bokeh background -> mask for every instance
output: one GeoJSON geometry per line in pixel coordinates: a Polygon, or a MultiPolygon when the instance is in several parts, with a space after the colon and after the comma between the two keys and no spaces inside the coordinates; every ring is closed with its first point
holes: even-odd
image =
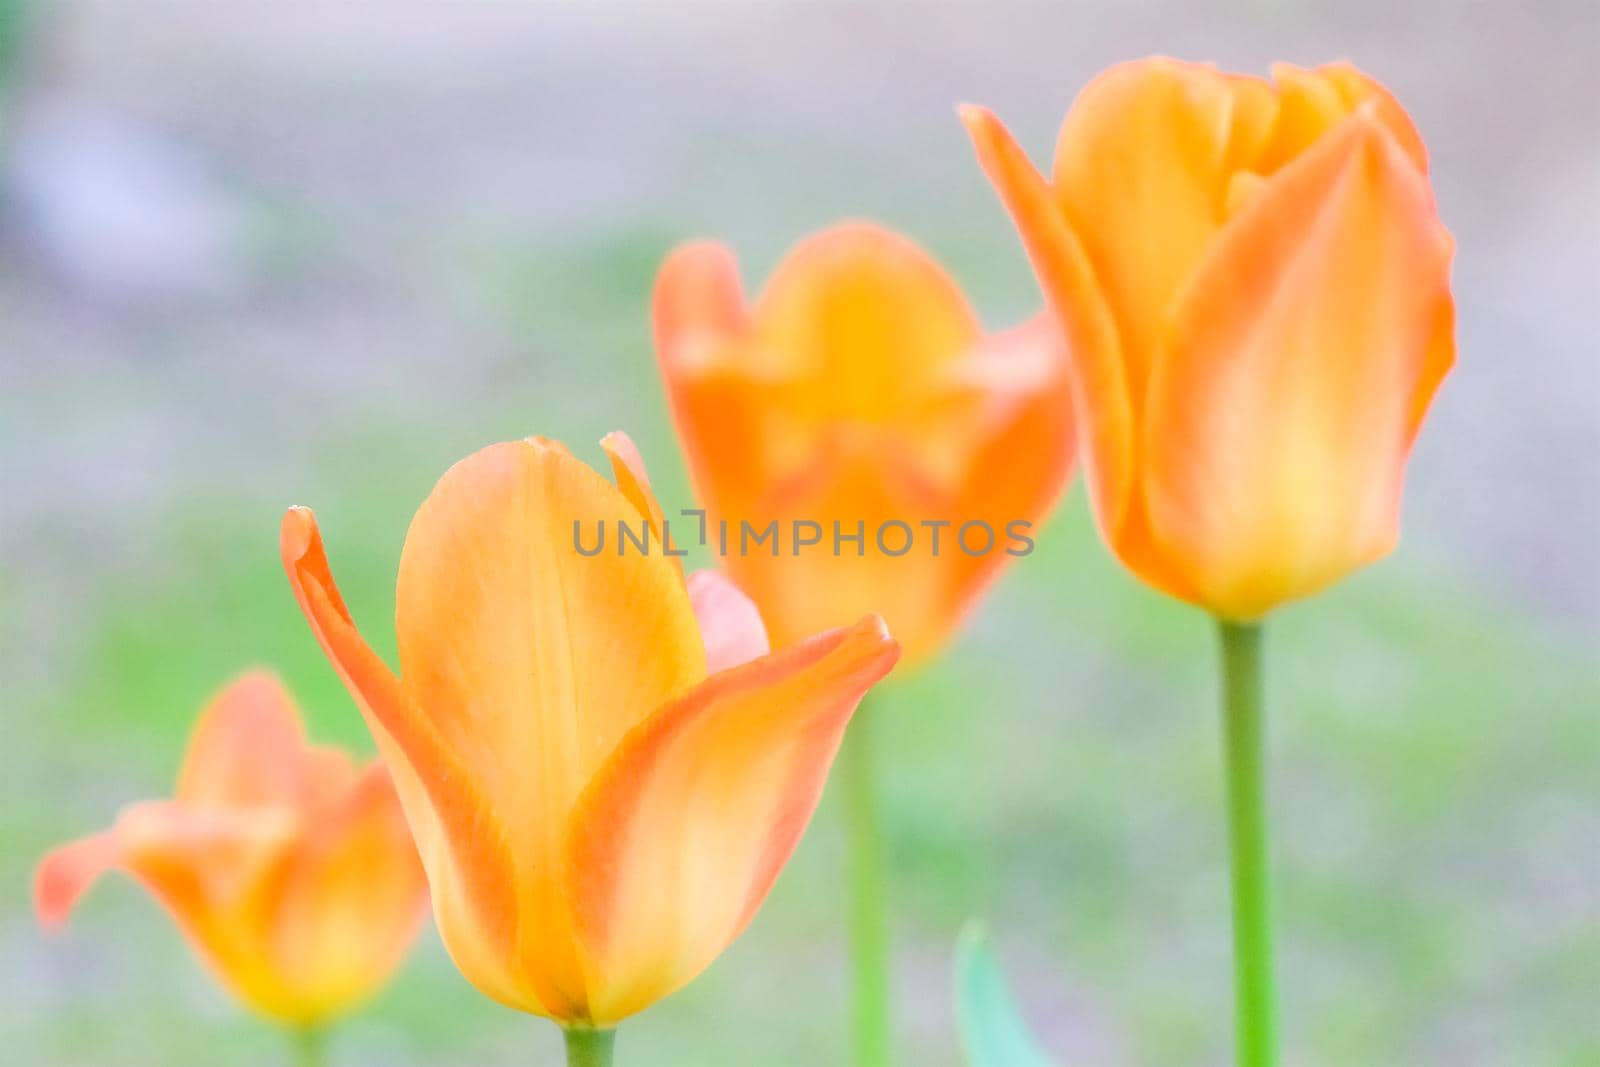
{"type": "MultiPolygon", "coordinates": [[[[1269,684],[1288,1064],[1572,1067],[1600,1064],[1600,563],[1600,384],[1592,315],[1600,304],[1600,27],[1593,4],[1077,3],[1047,7],[611,5],[549,9],[510,3],[4,2],[0,163],[0,671],[0,1059],[13,1065],[242,1066],[283,1062],[279,1039],[216,991],[156,906],[126,880],[107,880],[58,939],[38,934],[27,903],[31,865],[50,843],[106,825],[120,804],[167,790],[192,716],[219,683],[254,662],[282,670],[322,738],[369,745],[354,709],[299,618],[276,558],[277,519],[287,503],[317,506],[353,611],[388,654],[395,563],[410,514],[445,466],[483,444],[536,432],[565,438],[590,460],[610,428],[635,434],[671,507],[690,503],[653,365],[646,306],[656,264],[680,238],[716,234],[738,249],[754,286],[795,238],[844,216],[873,216],[915,235],[949,265],[994,327],[1029,315],[1039,298],[1009,223],[979,173],[951,108],[960,99],[993,105],[1041,159],[1076,88],[1107,63],[1159,51],[1262,72],[1269,61],[1351,58],[1390,84],[1425,131],[1444,217],[1459,239],[1460,366],[1441,392],[1411,466],[1404,545],[1391,559],[1273,621],[1269,684]]],[[[958,1064],[948,962],[962,920],[986,917],[1027,1010],[1062,1064],[1197,1067],[1228,1061],[1227,905],[1210,634],[1202,616],[1139,587],[1106,557],[1076,486],[1033,555],[1010,573],[947,659],[894,689],[884,714],[904,1065],[958,1064]]],[[[829,1065],[845,1061],[838,814],[828,803],[750,932],[698,982],[626,1027],[621,1063],[829,1065]]],[[[338,1065],[555,1064],[557,1031],[494,1006],[459,979],[431,931],[398,981],[337,1039],[338,1065]]]]}

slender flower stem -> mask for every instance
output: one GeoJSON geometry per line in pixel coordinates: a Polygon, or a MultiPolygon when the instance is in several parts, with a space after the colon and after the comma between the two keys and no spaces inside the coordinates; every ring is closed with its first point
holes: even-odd
{"type": "Polygon", "coordinates": [[[312,1025],[299,1028],[290,1032],[294,1053],[294,1067],[326,1067],[329,1061],[327,1049],[328,1043],[328,1030],[321,1026],[312,1025]]]}
{"type": "Polygon", "coordinates": [[[1278,1061],[1271,916],[1271,891],[1266,804],[1260,625],[1218,621],[1222,674],[1222,693],[1232,885],[1236,998],[1236,1059],[1239,1067],[1274,1067],[1278,1061]]]}
{"type": "Polygon", "coordinates": [[[848,726],[841,753],[841,782],[849,842],[849,937],[853,976],[853,1008],[857,1067],[885,1067],[890,1061],[891,1035],[890,979],[890,934],[886,895],[886,867],[877,796],[873,744],[874,710],[865,699],[848,726]]]}
{"type": "Polygon", "coordinates": [[[579,1027],[572,1027],[563,1029],[568,1067],[612,1067],[616,1030],[579,1027]]]}

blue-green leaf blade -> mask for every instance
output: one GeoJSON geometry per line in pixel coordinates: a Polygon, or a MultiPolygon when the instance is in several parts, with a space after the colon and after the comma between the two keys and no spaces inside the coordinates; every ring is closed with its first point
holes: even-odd
{"type": "Polygon", "coordinates": [[[1012,992],[980,924],[969,923],[958,939],[955,957],[955,979],[958,1023],[969,1067],[1054,1067],[1023,1019],[1012,992]]]}

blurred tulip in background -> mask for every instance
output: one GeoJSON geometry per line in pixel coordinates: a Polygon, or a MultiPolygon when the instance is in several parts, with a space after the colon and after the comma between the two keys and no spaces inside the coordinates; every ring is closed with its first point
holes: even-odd
{"type": "Polygon", "coordinates": [[[912,662],[924,661],[947,643],[966,614],[1007,563],[1032,547],[1006,534],[1031,536],[1061,495],[1072,469],[1073,443],[1062,345],[1047,314],[1009,331],[986,333],[955,282],[926,252],[906,238],[870,223],[844,223],[807,238],[790,252],[754,303],[746,304],[734,255],[720,244],[696,241],[670,255],[656,281],[654,318],[657,352],[679,435],[707,521],[763,528],[811,522],[818,545],[729,550],[719,562],[758,605],[777,646],[872,610],[883,614],[912,662]]]}
{"type": "Polygon", "coordinates": [[[37,873],[36,899],[39,916],[47,926],[63,925],[78,899],[106,870],[122,870],[146,887],[168,912],[218,978],[250,1008],[289,1028],[317,1028],[356,1008],[384,984],[406,956],[426,913],[426,882],[387,771],[379,761],[360,766],[340,749],[309,745],[290,695],[272,674],[253,670],[230,684],[207,708],[195,728],[172,801],[139,802],[124,809],[111,829],[63,846],[46,856],[37,873]]]}

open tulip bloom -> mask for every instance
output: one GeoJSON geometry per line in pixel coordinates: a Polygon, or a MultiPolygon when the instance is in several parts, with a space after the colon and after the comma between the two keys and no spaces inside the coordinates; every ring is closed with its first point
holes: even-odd
{"type": "MultiPolygon", "coordinates": [[[[678,432],[708,522],[722,531],[771,530],[794,541],[754,547],[742,542],[723,553],[722,564],[754,601],[779,643],[873,610],[883,614],[913,663],[925,661],[943,646],[1005,565],[1031,548],[1031,530],[1053,508],[1071,473],[1074,446],[1061,337],[1047,313],[1011,330],[987,335],[957,285],[926,252],[906,238],[870,223],[849,221],[805,239],[782,261],[756,300],[746,305],[735,257],[726,247],[706,240],[683,245],[666,260],[656,282],[654,316],[658,357],[678,432]]],[[[850,726],[843,771],[851,834],[851,936],[855,969],[858,1060],[866,1066],[886,1062],[890,1045],[887,923],[866,714],[850,726]]]]}
{"type": "Polygon", "coordinates": [[[883,615],[913,664],[925,660],[945,644],[987,587],[1022,550],[1006,530],[1022,534],[1044,519],[1059,498],[1071,473],[1074,444],[1061,337],[1047,312],[1012,330],[987,335],[955,282],[925,251],[904,237],[867,222],[849,222],[808,237],[788,253],[754,303],[746,305],[735,257],[725,246],[707,240],[685,244],[666,260],[656,281],[654,317],[658,359],[698,497],[711,523],[762,530],[776,522],[782,540],[796,521],[814,523],[818,543],[740,544],[723,553],[722,565],[758,606],[769,631],[780,645],[822,628],[846,624],[868,610],[883,615]]]}
{"type": "Polygon", "coordinates": [[[218,978],[246,1005],[296,1033],[306,1063],[317,1063],[321,1028],[373,994],[403,961],[426,913],[426,882],[388,773],[376,760],[361,767],[340,750],[308,744],[293,702],[275,676],[257,670],[241,676],[216,697],[195,726],[173,800],[138,803],[123,810],[111,829],[61,847],[46,857],[37,872],[37,912],[48,927],[63,925],[77,900],[103,872],[119,868],[143,884],[168,912],[218,978]]]}
{"type": "Polygon", "coordinates": [[[1275,1063],[1260,717],[1258,621],[1276,605],[1317,592],[1395,545],[1405,461],[1435,390],[1454,362],[1453,308],[1448,279],[1453,244],[1436,213],[1422,141],[1405,112],[1382,86],[1348,65],[1274,68],[1272,81],[1159,58],[1116,66],[1093,81],[1074,102],[1061,129],[1050,181],[1041,176],[992,113],[973,106],[961,109],[980,159],[1015,222],[1066,339],[1091,499],[1104,540],[1133,572],[1159,589],[1203,607],[1222,620],[1242,1063],[1275,1063]]]}
{"type": "Polygon", "coordinates": [[[282,555],[297,598],[316,636],[358,703],[393,775],[428,876],[437,924],[456,965],[484,994],[563,1025],[570,1063],[609,1063],[614,1025],[689,982],[727,947],[752,918],[805,829],[847,723],[865,691],[894,665],[899,648],[876,615],[771,652],[754,606],[726,580],[705,571],[686,580],[676,557],[663,553],[662,516],[632,443],[615,433],[604,442],[617,481],[612,484],[551,440],[531,439],[490,446],[450,468],[418,511],[406,539],[396,587],[397,675],[363,642],[334,584],[314,517],[306,508],[290,509],[282,525],[282,555]],[[581,555],[574,539],[580,523],[648,529],[656,550],[581,555]]]}

